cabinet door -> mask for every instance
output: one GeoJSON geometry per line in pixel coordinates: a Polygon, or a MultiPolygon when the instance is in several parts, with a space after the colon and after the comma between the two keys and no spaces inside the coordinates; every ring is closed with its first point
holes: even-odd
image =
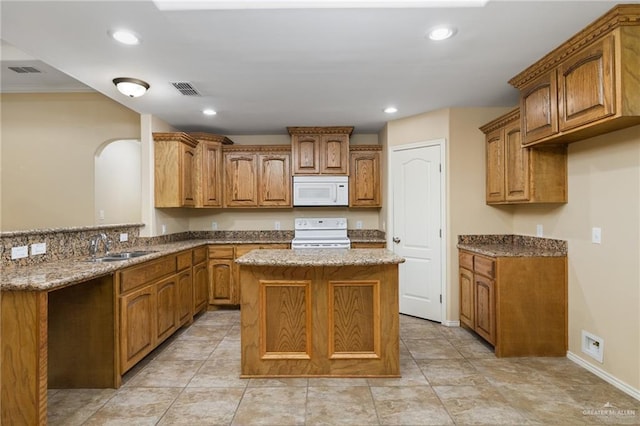
{"type": "Polygon", "coordinates": [[[529,199],[529,149],[522,147],[521,141],[520,122],[515,122],[505,126],[503,133],[504,137],[505,157],[505,199],[508,201],[525,201],[529,199]]]}
{"type": "Polygon", "coordinates": [[[486,135],[486,203],[504,202],[504,187],[505,183],[504,174],[505,169],[504,162],[504,142],[502,129],[498,129],[486,135]]]}
{"type": "Polygon", "coordinates": [[[182,145],[181,166],[181,183],[182,205],[185,206],[195,206],[194,186],[195,184],[193,177],[195,150],[193,147],[184,144],[182,145]]]}
{"type": "Polygon", "coordinates": [[[153,285],[149,285],[128,294],[120,299],[120,343],[121,374],[128,370],[151,351],[155,347],[156,339],[156,318],[155,314],[156,310],[156,287],[153,285]]]}
{"type": "Polygon", "coordinates": [[[238,304],[235,302],[234,279],[234,261],[231,259],[211,259],[208,264],[209,272],[209,284],[210,288],[209,295],[209,303],[215,305],[219,305],[238,304]]]}
{"type": "Polygon", "coordinates": [[[257,192],[257,184],[258,180],[257,171],[257,155],[248,153],[228,153],[224,155],[225,163],[225,196],[224,201],[225,207],[254,207],[258,205],[257,192]]]}
{"type": "Polygon", "coordinates": [[[261,154],[259,157],[259,193],[258,191],[259,199],[258,203],[260,206],[277,207],[291,207],[291,182],[290,155],[286,154],[261,154]]]}
{"type": "Polygon", "coordinates": [[[460,268],[459,271],[460,297],[460,322],[472,329],[476,328],[474,320],[475,315],[474,294],[474,285],[472,272],[464,268],[460,268]]]}
{"type": "Polygon", "coordinates": [[[610,35],[562,63],[558,69],[559,109],[559,126],[561,131],[577,127],[614,114],[615,110],[614,36],[610,35]]]}
{"type": "Polygon", "coordinates": [[[176,275],[159,282],[156,285],[156,338],[157,343],[159,343],[171,335],[178,328],[178,312],[177,293],[178,279],[176,275]]]}
{"type": "Polygon", "coordinates": [[[495,304],[494,281],[488,278],[474,274],[474,287],[475,309],[475,331],[491,344],[495,345],[495,304]]]}
{"type": "Polygon", "coordinates": [[[527,145],[539,140],[558,133],[558,103],[556,70],[555,69],[542,76],[521,90],[520,104],[523,140],[523,145],[527,145]]]}
{"type": "Polygon", "coordinates": [[[292,142],[293,166],[293,175],[317,174],[320,173],[320,162],[319,158],[320,146],[320,135],[292,135],[292,142]]]}
{"type": "Polygon", "coordinates": [[[380,153],[376,151],[374,152],[350,152],[350,169],[351,177],[349,181],[349,199],[350,197],[349,205],[352,207],[381,207],[380,194],[380,153]]]}
{"type": "Polygon", "coordinates": [[[193,285],[191,267],[188,268],[188,269],[180,273],[177,277],[177,286],[178,302],[177,306],[178,310],[178,324],[182,325],[191,321],[193,316],[193,285]]]}
{"type": "Polygon", "coordinates": [[[197,176],[197,185],[201,185],[199,193],[200,198],[197,206],[210,207],[218,207],[222,205],[222,153],[220,144],[211,142],[201,141],[198,147],[200,150],[199,166],[200,176],[197,176]]]}
{"type": "Polygon", "coordinates": [[[194,315],[207,307],[208,302],[208,278],[207,263],[203,262],[193,267],[193,309],[194,315]]]}
{"type": "Polygon", "coordinates": [[[349,136],[345,134],[329,134],[321,136],[320,153],[320,174],[345,175],[349,174],[349,136]]]}

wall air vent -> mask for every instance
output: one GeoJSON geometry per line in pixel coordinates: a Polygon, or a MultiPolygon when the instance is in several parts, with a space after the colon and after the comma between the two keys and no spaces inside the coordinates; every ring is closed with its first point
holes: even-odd
{"type": "Polygon", "coordinates": [[[171,82],[171,83],[182,95],[187,96],[201,96],[201,95],[193,85],[189,82],[171,82]]]}
{"type": "Polygon", "coordinates": [[[38,69],[34,67],[28,66],[10,66],[9,69],[17,73],[23,74],[28,73],[40,73],[42,72],[38,69]]]}

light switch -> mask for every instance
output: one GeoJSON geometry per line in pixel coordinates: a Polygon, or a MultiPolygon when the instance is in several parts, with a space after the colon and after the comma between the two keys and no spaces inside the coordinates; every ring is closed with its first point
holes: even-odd
{"type": "Polygon", "coordinates": [[[539,237],[543,237],[543,226],[542,224],[538,224],[537,226],[536,224],[536,236],[539,237]]]}
{"type": "Polygon", "coordinates": [[[44,243],[35,243],[31,245],[31,256],[36,255],[45,254],[46,252],[46,243],[42,242],[44,243]]]}
{"type": "Polygon", "coordinates": [[[601,244],[601,228],[597,227],[593,227],[592,230],[592,243],[597,244],[601,244]]]}
{"type": "Polygon", "coordinates": [[[124,242],[128,241],[128,233],[120,233],[120,239],[119,237],[120,242],[124,242]]]}

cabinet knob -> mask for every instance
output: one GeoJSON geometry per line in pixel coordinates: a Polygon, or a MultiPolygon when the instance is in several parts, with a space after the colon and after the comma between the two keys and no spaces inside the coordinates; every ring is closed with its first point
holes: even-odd
{"type": "Polygon", "coordinates": [[[393,238],[393,242],[397,244],[400,243],[401,240],[399,239],[401,238],[395,237],[393,238]]]}

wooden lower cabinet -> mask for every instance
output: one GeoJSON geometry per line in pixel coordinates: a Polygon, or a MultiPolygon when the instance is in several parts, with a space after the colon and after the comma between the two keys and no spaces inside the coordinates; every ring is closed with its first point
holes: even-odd
{"type": "Polygon", "coordinates": [[[460,314],[460,323],[464,327],[472,330],[493,346],[497,357],[520,356],[566,356],[568,342],[567,317],[567,256],[549,257],[491,257],[474,253],[460,249],[459,254],[460,314]]]}
{"type": "Polygon", "coordinates": [[[209,245],[208,277],[209,285],[209,305],[240,305],[240,283],[239,268],[235,263],[235,259],[255,249],[288,249],[290,244],[268,243],[263,244],[218,245],[209,245]]]}
{"type": "Polygon", "coordinates": [[[386,248],[386,243],[370,242],[352,242],[351,244],[351,248],[354,249],[363,249],[382,248],[386,248]]]}
{"type": "Polygon", "coordinates": [[[123,373],[132,367],[145,356],[155,347],[156,335],[156,314],[156,300],[155,293],[157,288],[153,285],[149,285],[132,292],[121,298],[120,305],[120,337],[121,373],[123,373]]]}
{"type": "Polygon", "coordinates": [[[116,272],[116,286],[119,305],[120,375],[126,372],[182,326],[192,322],[194,312],[198,312],[207,306],[208,282],[206,255],[206,246],[166,256],[130,267],[116,272]],[[199,263],[192,268],[192,259],[196,259],[199,263]]]}

